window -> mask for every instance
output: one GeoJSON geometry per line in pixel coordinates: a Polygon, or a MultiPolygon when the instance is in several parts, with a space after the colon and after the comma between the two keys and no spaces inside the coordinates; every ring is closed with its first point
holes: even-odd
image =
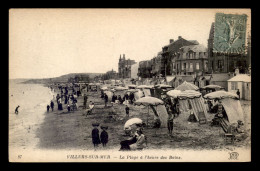
{"type": "Polygon", "coordinates": [[[209,62],[205,62],[205,63],[204,67],[207,72],[208,67],[207,69],[208,63],[209,62]]]}
{"type": "Polygon", "coordinates": [[[196,58],[196,52],[194,52],[194,58],[196,58]]]}
{"type": "Polygon", "coordinates": [[[193,69],[193,63],[190,63],[190,69],[193,69]]]}
{"type": "Polygon", "coordinates": [[[223,60],[218,60],[218,68],[223,68],[223,60]]]}
{"type": "Polygon", "coordinates": [[[196,63],[196,70],[199,70],[199,63],[196,63]]]}
{"type": "Polygon", "coordinates": [[[231,90],[237,90],[237,82],[231,82],[231,90]]]}

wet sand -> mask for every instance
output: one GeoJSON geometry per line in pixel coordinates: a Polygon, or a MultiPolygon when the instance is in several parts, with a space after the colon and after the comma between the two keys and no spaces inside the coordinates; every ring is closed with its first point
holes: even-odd
{"type": "MultiPolygon", "coordinates": [[[[120,146],[120,141],[130,138],[124,135],[123,128],[124,124],[128,119],[134,117],[138,117],[146,121],[147,111],[146,107],[130,105],[130,117],[128,118],[125,117],[125,106],[118,104],[114,105],[114,108],[117,114],[117,120],[109,123],[107,119],[109,111],[111,111],[111,107],[104,108],[104,102],[100,97],[100,91],[96,92],[88,92],[88,105],[90,101],[94,102],[96,105],[92,115],[84,116],[82,107],[83,103],[83,98],[81,95],[78,99],[79,110],[68,113],[66,108],[62,111],[57,111],[57,105],[55,102],[55,111],[47,113],[44,121],[41,126],[37,131],[37,136],[40,140],[37,146],[38,149],[65,150],[71,150],[75,149],[80,150],[93,150],[94,148],[92,143],[91,132],[93,128],[91,123],[96,122],[108,126],[109,141],[105,150],[119,150],[120,146]]],[[[144,129],[144,134],[148,137],[147,150],[160,149],[176,149],[209,150],[232,150],[235,148],[250,148],[250,129],[251,101],[241,101],[241,103],[245,116],[247,132],[248,137],[243,141],[236,142],[233,145],[225,144],[223,136],[224,132],[221,127],[211,127],[209,122],[206,124],[201,125],[198,123],[191,123],[187,122],[188,116],[181,114],[174,121],[173,137],[168,136],[167,132],[168,132],[167,128],[160,128],[155,135],[155,129],[149,128],[150,127],[144,129]]],[[[153,116],[152,112],[150,112],[149,119],[149,123],[152,124],[153,116]]],[[[214,115],[209,113],[208,118],[208,122],[212,119],[214,115]]],[[[97,150],[104,150],[104,148],[100,145],[97,150]]],[[[101,133],[100,126],[99,129],[101,133]]]]}

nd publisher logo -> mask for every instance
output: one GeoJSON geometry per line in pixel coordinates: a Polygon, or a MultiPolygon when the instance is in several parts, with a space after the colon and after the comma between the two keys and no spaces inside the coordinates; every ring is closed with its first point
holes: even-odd
{"type": "Polygon", "coordinates": [[[239,155],[239,153],[235,152],[230,152],[229,155],[230,155],[229,160],[237,160],[239,155]]]}

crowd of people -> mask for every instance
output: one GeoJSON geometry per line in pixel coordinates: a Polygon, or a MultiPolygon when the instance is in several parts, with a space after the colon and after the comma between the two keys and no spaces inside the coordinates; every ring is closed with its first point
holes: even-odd
{"type": "MultiPolygon", "coordinates": [[[[81,95],[81,91],[76,91],[73,86],[71,95],[68,92],[68,87],[58,87],[61,93],[56,95],[56,101],[58,106],[58,110],[63,110],[63,100],[67,108],[68,112],[78,109],[77,101],[77,96],[81,95]]],[[[147,146],[147,138],[143,132],[143,127],[138,127],[133,135],[131,134],[129,139],[124,140],[120,142],[120,150],[135,150],[133,149],[141,150],[147,146]]],[[[180,115],[180,109],[179,102],[177,98],[174,99],[167,97],[162,99],[164,102],[165,107],[168,114],[167,122],[168,134],[169,136],[173,136],[174,126],[174,119],[180,115]]],[[[92,124],[94,128],[92,131],[92,142],[95,150],[98,146],[100,143],[105,148],[109,138],[107,130],[109,128],[106,126],[101,126],[102,131],[99,135],[98,123],[92,124]]],[[[112,94],[111,100],[111,104],[125,104],[125,114],[126,118],[130,118],[130,111],[129,104],[133,104],[135,101],[135,96],[133,92],[129,92],[124,94],[124,96],[112,94]]],[[[207,101],[209,112],[216,113],[211,125],[219,125],[219,118],[227,118],[227,116],[223,106],[220,100],[215,100],[213,105],[211,100],[207,101]]],[[[87,94],[83,94],[83,103],[84,115],[91,115],[93,110],[95,106],[94,102],[90,101],[87,107],[88,99],[87,94]]],[[[197,122],[191,105],[189,103],[188,111],[189,115],[188,120],[190,122],[197,122]]],[[[108,107],[109,97],[105,92],[101,90],[101,97],[104,101],[104,108],[108,107]]],[[[161,127],[161,121],[158,115],[154,120],[153,128],[157,129],[161,127]]],[[[53,112],[54,106],[53,99],[50,104],[47,105],[47,113],[51,109],[53,112]]],[[[239,123],[236,129],[241,132],[243,123],[239,123]]],[[[238,90],[237,94],[240,95],[238,90]]],[[[17,112],[18,114],[18,107],[17,112]]]]}

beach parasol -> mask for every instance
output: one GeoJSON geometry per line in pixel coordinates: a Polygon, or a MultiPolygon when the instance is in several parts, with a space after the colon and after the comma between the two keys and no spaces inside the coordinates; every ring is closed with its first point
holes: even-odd
{"type": "Polygon", "coordinates": [[[172,88],[172,86],[163,84],[158,84],[153,87],[167,88],[172,88]]]}
{"type": "Polygon", "coordinates": [[[135,88],[142,89],[150,89],[154,87],[151,85],[140,85],[135,88]]]}
{"type": "Polygon", "coordinates": [[[148,126],[148,122],[149,110],[149,106],[154,106],[163,105],[164,103],[163,101],[159,99],[154,97],[149,97],[149,96],[147,97],[143,97],[134,102],[134,104],[140,106],[140,105],[147,106],[148,108],[147,122],[147,126],[148,126]]]}
{"type": "Polygon", "coordinates": [[[129,88],[119,86],[114,88],[116,91],[120,91],[127,90],[129,88]]]}
{"type": "Polygon", "coordinates": [[[163,105],[164,103],[163,101],[157,98],[153,97],[143,97],[139,99],[133,104],[140,106],[141,105],[148,106],[152,106],[163,105]]]}
{"type": "Polygon", "coordinates": [[[177,96],[182,92],[179,90],[171,90],[166,93],[166,94],[171,97],[176,98],[177,98],[177,96]]]}
{"type": "Polygon", "coordinates": [[[233,93],[221,90],[222,91],[218,91],[207,94],[203,97],[206,99],[211,99],[209,100],[216,99],[221,99],[228,98],[239,99],[238,95],[237,95],[233,93]]]}
{"type": "Polygon", "coordinates": [[[177,97],[180,99],[185,99],[189,98],[190,99],[197,98],[201,97],[201,93],[197,91],[193,90],[184,90],[186,91],[182,91],[180,94],[179,93],[177,97]]]}
{"type": "Polygon", "coordinates": [[[137,124],[142,124],[143,122],[141,119],[137,118],[132,118],[130,119],[125,123],[124,128],[125,129],[132,126],[132,125],[137,124]]]}
{"type": "Polygon", "coordinates": [[[201,88],[204,89],[219,89],[224,88],[218,85],[208,85],[201,88]]]}
{"type": "Polygon", "coordinates": [[[135,89],[134,89],[128,89],[127,92],[131,92],[134,93],[139,91],[135,89]]]}
{"type": "Polygon", "coordinates": [[[136,88],[138,86],[136,85],[128,85],[128,88],[136,88]]]}
{"type": "Polygon", "coordinates": [[[99,89],[103,90],[108,90],[108,88],[106,87],[103,87],[99,89]]]}
{"type": "Polygon", "coordinates": [[[176,88],[174,89],[177,90],[182,90],[180,91],[189,90],[196,90],[194,91],[199,90],[199,89],[200,88],[195,85],[191,83],[189,83],[185,81],[183,83],[176,88]]]}

